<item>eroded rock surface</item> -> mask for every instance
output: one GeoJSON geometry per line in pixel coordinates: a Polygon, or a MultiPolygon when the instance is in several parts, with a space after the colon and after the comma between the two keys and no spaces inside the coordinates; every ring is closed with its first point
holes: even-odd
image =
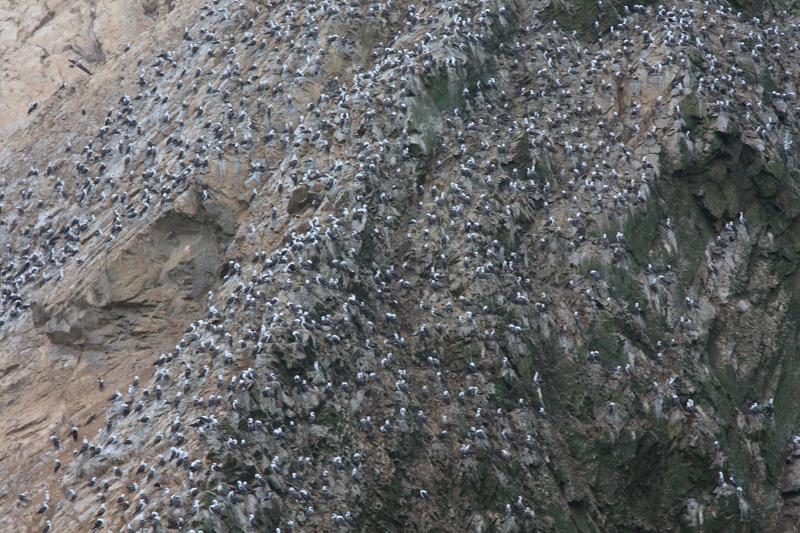
{"type": "Polygon", "coordinates": [[[90,0],[77,2],[64,0],[1,0],[0,5],[0,138],[5,139],[21,124],[26,122],[29,105],[38,103],[60,91],[71,93],[87,74],[72,66],[69,59],[77,60],[91,72],[102,65],[106,60],[121,53],[128,44],[138,40],[162,17],[174,7],[174,0],[90,0]]]}
{"type": "Polygon", "coordinates": [[[117,531],[794,531],[798,525],[800,345],[798,102],[798,20],[792,1],[748,4],[558,1],[218,2],[78,2],[67,11],[7,5],[12,28],[33,24],[19,46],[55,31],[94,68],[92,77],[74,72],[65,89],[51,94],[32,81],[0,87],[40,101],[0,150],[0,321],[0,530],[117,531]]]}

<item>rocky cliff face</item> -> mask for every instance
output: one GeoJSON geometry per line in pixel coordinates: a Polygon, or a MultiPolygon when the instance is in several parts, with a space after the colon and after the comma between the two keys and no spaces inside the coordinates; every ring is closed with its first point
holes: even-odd
{"type": "Polygon", "coordinates": [[[70,93],[81,85],[80,81],[89,74],[75,67],[69,60],[79,61],[90,73],[110,58],[122,53],[129,44],[139,40],[145,32],[174,7],[173,0],[150,0],[144,1],[122,0],[89,0],[77,2],[58,0],[1,0],[0,5],[0,92],[0,134],[7,138],[20,124],[24,124],[28,108],[63,91],[70,93]]]}
{"type": "MultiPolygon", "coordinates": [[[[800,194],[797,141],[798,24],[790,3],[738,6],[681,0],[669,5],[582,1],[246,2],[114,3],[107,43],[132,43],[92,60],[80,46],[91,76],[77,72],[52,96],[34,79],[47,69],[19,69],[16,101],[38,100],[37,108],[8,114],[6,125],[21,124],[2,146],[0,389],[0,528],[4,530],[97,531],[792,531],[800,527],[800,405],[798,241],[800,194]]],[[[69,20],[97,20],[105,3],[84,3],[35,18],[16,5],[4,6],[16,28],[32,18],[74,44],[91,34],[69,20]]]]}

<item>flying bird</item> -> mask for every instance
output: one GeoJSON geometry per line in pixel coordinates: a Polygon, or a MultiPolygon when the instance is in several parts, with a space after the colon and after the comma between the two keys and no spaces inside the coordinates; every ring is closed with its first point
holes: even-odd
{"type": "Polygon", "coordinates": [[[71,58],[67,60],[71,63],[71,67],[76,67],[89,75],[92,75],[92,72],[87,69],[80,61],[71,58]]]}

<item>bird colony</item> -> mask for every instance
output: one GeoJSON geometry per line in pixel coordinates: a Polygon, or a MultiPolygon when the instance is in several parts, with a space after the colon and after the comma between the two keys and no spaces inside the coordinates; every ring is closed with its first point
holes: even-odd
{"type": "MultiPolygon", "coordinates": [[[[161,22],[173,30],[155,42],[133,43],[106,65],[88,65],[84,81],[30,107],[25,151],[4,153],[2,191],[2,330],[5,339],[44,329],[51,348],[77,358],[104,327],[121,343],[144,317],[161,320],[159,305],[135,305],[114,282],[134,257],[163,269],[158,283],[192,287],[180,300],[177,332],[144,338],[138,375],[105,374],[103,363],[80,368],[104,402],[90,413],[67,413],[38,431],[25,468],[37,473],[4,485],[2,529],[53,532],[555,531],[776,530],[792,521],[791,501],[800,484],[790,359],[780,359],[780,344],[795,335],[792,230],[796,226],[798,26],[793,14],[774,6],[746,15],[722,0],[627,3],[622,1],[392,0],[238,1],[182,2],[161,22]],[[66,129],[51,121],[74,106],[66,129]],[[155,241],[174,251],[148,256],[155,241]],[[184,245],[197,252],[171,264],[184,245]],[[103,77],[114,64],[125,75],[103,77]],[[81,297],[82,314],[68,315],[81,297]]],[[[115,347],[109,358],[135,357],[115,347]]]]}

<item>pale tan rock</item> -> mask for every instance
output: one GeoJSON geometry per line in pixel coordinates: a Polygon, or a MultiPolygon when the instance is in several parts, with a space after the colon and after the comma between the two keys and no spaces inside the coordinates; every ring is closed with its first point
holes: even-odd
{"type": "Polygon", "coordinates": [[[0,20],[0,140],[28,120],[27,109],[32,102],[41,102],[59,91],[59,83],[66,82],[66,88],[60,91],[73,91],[88,74],[70,65],[69,59],[77,59],[93,73],[110,58],[120,53],[128,43],[135,41],[175,4],[172,0],[92,0],[77,2],[62,0],[27,0],[23,2],[0,0],[0,12],[4,15],[0,20]]]}

